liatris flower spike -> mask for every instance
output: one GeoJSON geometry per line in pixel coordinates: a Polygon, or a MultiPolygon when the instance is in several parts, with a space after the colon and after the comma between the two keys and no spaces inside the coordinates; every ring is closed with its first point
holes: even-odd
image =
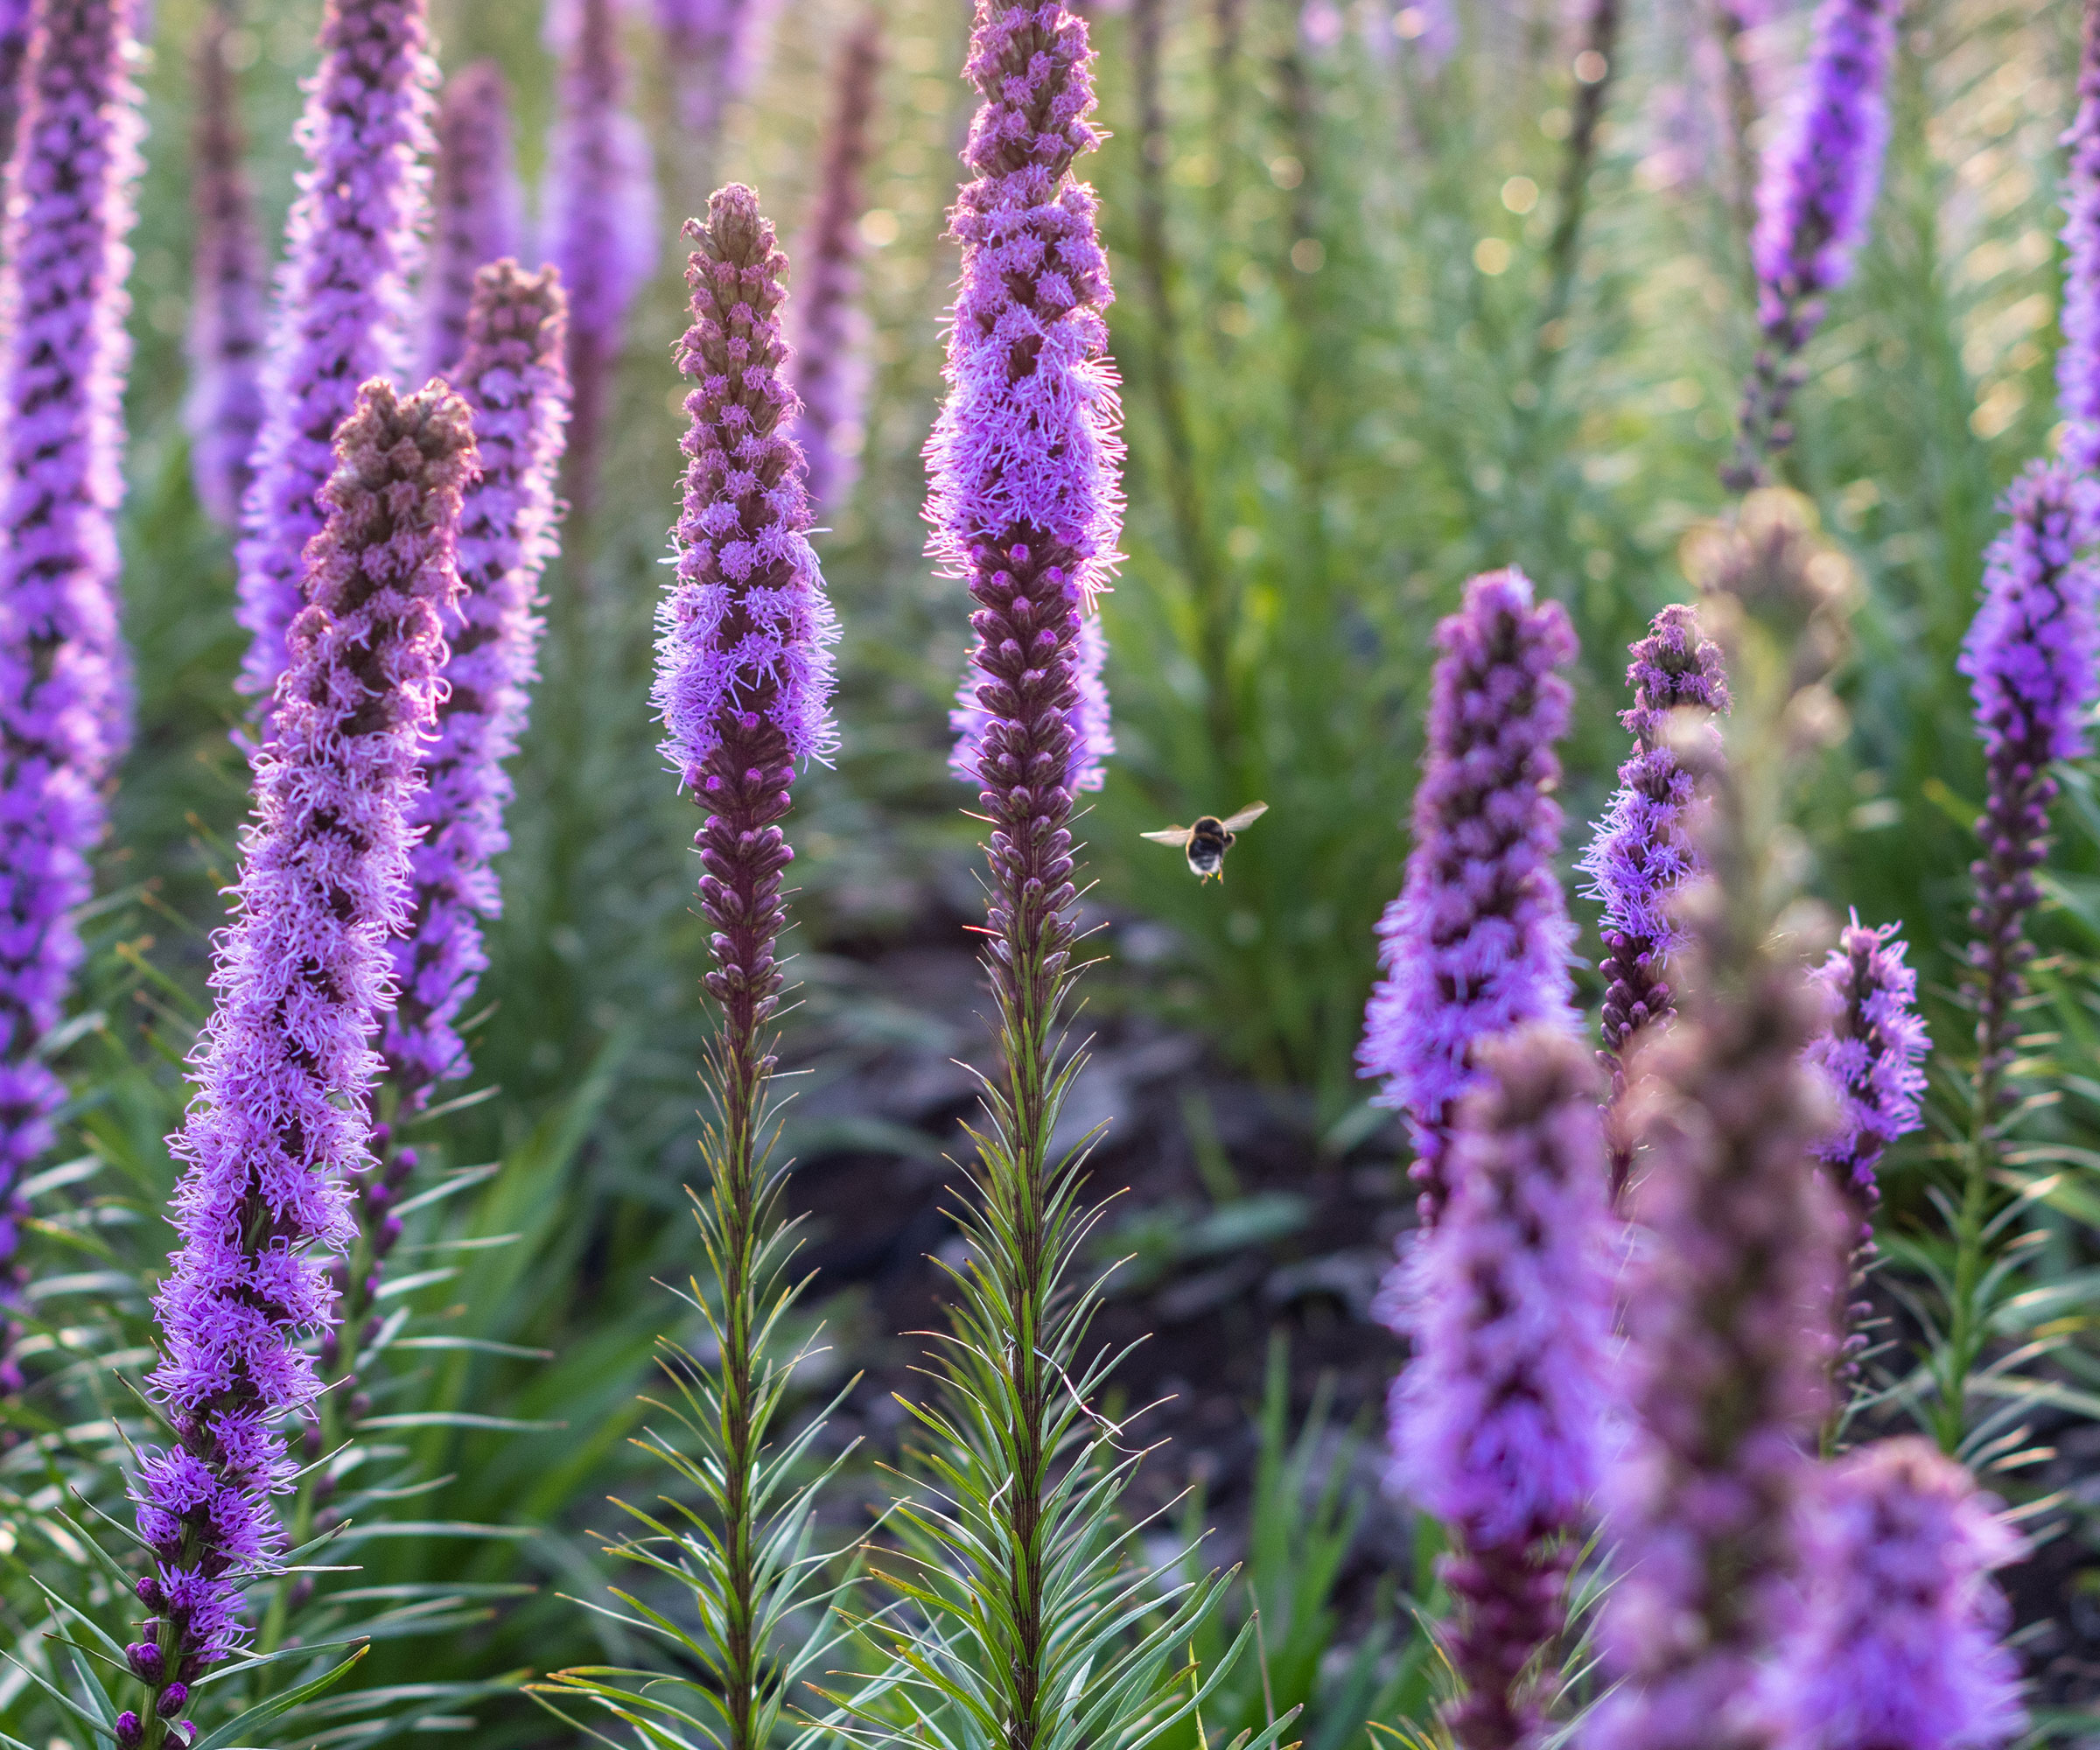
{"type": "Polygon", "coordinates": [[[1929,1045],[1924,1023],[1916,1008],[1916,972],[1905,963],[1906,946],[1894,926],[1861,927],[1855,914],[1826,961],[1811,975],[1826,993],[1829,1018],[1809,1046],[1808,1058],[1825,1073],[1838,1093],[1843,1118],[1840,1129],[1814,1150],[1856,1222],[1862,1242],[1869,1237],[1872,1211],[1880,1199],[1875,1169],[1890,1144],[1919,1126],[1926,1076],[1919,1063],[1929,1045]]]}
{"type": "Polygon", "coordinates": [[[1904,1436],[1862,1446],[1822,1474],[1804,1514],[1804,1594],[1768,1671],[1768,1694],[1779,1742],[1820,1750],[1998,1750],[2026,1733],[2018,1661],[2001,1642],[2010,1612],[1990,1572],[2019,1558],[2023,1545],[1962,1466],[1920,1438],[1904,1436]]]}
{"type": "Polygon", "coordinates": [[[1787,411],[1802,379],[1799,356],[1822,320],[1824,297],[1850,276],[1852,256],[1871,214],[1879,187],[1888,125],[1884,88],[1894,56],[1899,0],[1821,0],[1808,66],[1785,125],[1765,154],[1758,194],[1759,220],[1751,247],[1760,298],[1760,350],[1745,386],[1735,458],[1727,471],[1729,485],[1738,491],[1768,483],[1770,458],[1792,440],[1787,411]]]}
{"type": "Polygon", "coordinates": [[[2088,475],[2100,473],[2100,0],[2085,0],[2076,118],[2064,140],[2069,158],[2062,200],[2067,219],[2062,235],[2066,253],[2061,324],[2064,340],[2056,360],[2060,411],[2066,425],[2062,459],[2073,471],[2088,475]]]}
{"type": "Polygon", "coordinates": [[[28,52],[33,21],[34,0],[0,0],[0,162],[11,156],[20,114],[22,75],[28,52]]]}
{"type": "Polygon", "coordinates": [[[480,269],[521,253],[523,230],[523,195],[515,168],[508,88],[499,65],[490,60],[472,63],[452,76],[444,88],[436,122],[437,164],[433,200],[435,235],[424,274],[421,374],[426,376],[450,373],[466,346],[469,314],[480,269]]]}
{"type": "Polygon", "coordinates": [[[1611,1402],[1613,1245],[1596,1065],[1580,1039],[1560,1022],[1547,1020],[1483,1042],[1475,1056],[1480,1082],[1458,1102],[1448,1158],[1453,1189],[1441,1222],[1411,1257],[1408,1328],[1415,1350],[1390,1400],[1395,1484],[1447,1525],[1458,1544],[1443,1572],[1460,1613],[1449,1638],[1452,1662],[1465,1687],[1447,1721],[1462,1750],[1509,1750],[1535,1742],[1540,1709],[1520,1688],[1522,1671],[1565,1626],[1565,1578],[1605,1466],[1611,1402]]]}
{"type": "Polygon", "coordinates": [[[748,87],[756,66],[758,42],[772,8],[771,0],[649,0],[675,80],[680,122],[696,140],[704,159],[710,158],[718,143],[724,111],[748,87]]]}
{"type": "Polygon", "coordinates": [[[308,159],[288,221],[265,376],[265,412],[238,550],[240,622],[252,636],[241,678],[266,727],[277,677],[285,665],[285,628],[302,607],[301,570],[305,546],[323,523],[319,491],[332,470],[331,441],[367,378],[395,375],[405,363],[410,276],[419,255],[427,174],[418,162],[430,146],[428,121],[437,71],[428,50],[427,0],[327,0],[320,28],[321,60],[295,136],[308,159]]]}
{"type": "Polygon", "coordinates": [[[37,1048],[59,1019],[82,950],[72,915],[93,888],[88,858],[105,828],[101,784],[129,740],[129,667],[118,628],[116,508],[122,494],[122,399],[130,357],[125,286],[142,120],[129,69],[135,49],[131,0],[57,0],[39,10],[0,242],[0,364],[7,392],[0,399],[0,1391],[17,1385],[4,1304],[11,1298],[22,1174],[51,1144],[65,1088],[37,1048]]]}
{"type": "Polygon", "coordinates": [[[250,464],[263,416],[262,351],[265,334],[265,272],[252,189],[242,162],[247,143],[238,118],[236,85],[226,57],[232,18],[223,0],[209,10],[192,51],[197,111],[192,136],[194,234],[188,356],[191,381],[184,413],[192,444],[192,472],[199,500],[210,516],[229,527],[235,523],[251,477],[250,464]]]}
{"type": "Polygon", "coordinates": [[[151,1614],[132,1661],[149,1690],[143,1750],[154,1750],[167,1730],[160,1704],[242,1642],[242,1589],[281,1557],[286,1539],[270,1501],[293,1475],[281,1424],[309,1411],[319,1386],[308,1340],[332,1323],[335,1296],[318,1254],[342,1250],[353,1236],[345,1179],[366,1159],[376,1018],[389,996],[388,941],[405,921],[411,797],[442,689],[443,622],[458,592],[453,545],[461,490],[476,465],[467,407],[440,384],[403,401],[383,381],[367,384],[338,440],[339,467],[325,489],[329,520],[306,554],[311,601],[290,626],[291,664],[278,691],[274,738],[256,759],[256,816],[244,840],[234,920],[220,938],[212,980],[218,998],[197,1059],[195,1098],[172,1152],[186,1166],[174,1199],[180,1244],[155,1301],[163,1343],[149,1382],[173,1431],[172,1445],[145,1452],[133,1485],[140,1535],[155,1560],[138,1592],[151,1614]]]}
{"type": "Polygon", "coordinates": [[[1452,1103],[1475,1079],[1469,1055],[1475,1040],[1534,1020],[1573,1021],[1568,956],[1573,934],[1553,864],[1563,816],[1551,794],[1561,772],[1554,745],[1567,729],[1572,690],[1558,671],[1574,658],[1577,641],[1565,612],[1558,603],[1535,604],[1530,581],[1513,568],[1477,577],[1467,586],[1463,609],[1438,625],[1423,773],[1413,802],[1413,843],[1401,892],[1379,924],[1381,979],[1370,999],[1358,1059],[1362,1074],[1382,1082],[1379,1100],[1407,1113],[1417,1153],[1414,1167],[1424,1224],[1432,1226],[1452,1189],[1444,1165],[1452,1103]]]}

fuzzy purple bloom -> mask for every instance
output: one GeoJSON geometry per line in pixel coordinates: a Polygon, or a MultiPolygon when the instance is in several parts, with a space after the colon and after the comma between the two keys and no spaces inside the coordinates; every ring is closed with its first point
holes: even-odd
{"type": "Polygon", "coordinates": [[[461,69],[446,82],[437,116],[433,240],[424,276],[421,375],[445,374],[458,361],[466,345],[469,314],[480,269],[522,251],[523,194],[515,167],[508,87],[497,63],[482,60],[461,69]]]}
{"type": "Polygon", "coordinates": [[[1843,1116],[1842,1127],[1814,1150],[1866,1237],[1879,1195],[1875,1168],[1888,1145],[1922,1124],[1921,1098],[1928,1082],[1920,1063],[1930,1042],[1916,1005],[1916,971],[1905,963],[1906,943],[1897,935],[1898,926],[1861,927],[1855,913],[1830,956],[1810,976],[1825,992],[1830,1013],[1808,1048],[1808,1060],[1824,1071],[1838,1091],[1843,1116]]]}
{"type": "Polygon", "coordinates": [[[2019,1662],[2000,1641],[2011,1614],[1991,1572],[2019,1558],[2024,1545],[1963,1466],[1920,1438],[1881,1440],[1855,1451],[1824,1473],[1807,1508],[1803,1540],[1805,1592],[1769,1673],[1771,1700],[1787,1745],[1802,1750],[1997,1750],[2026,1732],[2019,1662]]]}
{"type": "Polygon", "coordinates": [[[397,377],[406,362],[410,276],[418,260],[428,176],[418,161],[431,147],[428,122],[437,73],[428,48],[427,0],[328,0],[320,27],[321,56],[295,136],[307,160],[288,220],[265,374],[265,412],[237,551],[241,623],[252,635],[241,680],[266,725],[277,677],[286,664],[285,630],[302,607],[302,554],[324,522],[319,493],[332,471],[332,438],[368,378],[397,377]]]}
{"type": "Polygon", "coordinates": [[[1450,1527],[1459,1547],[1444,1576],[1463,1607],[1451,1642],[1453,1662],[1467,1688],[1449,1721],[1466,1750],[1510,1750],[1536,1729],[1537,1709],[1519,1693],[1520,1673],[1564,1623],[1564,1581],[1572,1544],[1604,1473],[1611,1408],[1613,1236],[1596,1064],[1577,1035],[1558,1021],[1543,1021],[1483,1042],[1475,1054],[1480,1083],[1458,1103],[1448,1157],[1453,1188],[1441,1221],[1410,1257],[1405,1322],[1414,1354],[1390,1394],[1394,1484],[1450,1527]]]}
{"type": "MultiPolygon", "coordinates": [[[[105,830],[101,784],[129,742],[130,671],[118,626],[116,509],[122,495],[122,392],[130,356],[125,288],[142,119],[129,65],[135,52],[131,0],[57,0],[41,9],[28,60],[0,259],[0,1299],[12,1278],[21,1175],[50,1144],[64,1087],[36,1047],[59,1019],[82,948],[69,916],[93,890],[88,857],[105,830]]],[[[0,1318],[0,1390],[14,1385],[4,1320],[0,1318]]]]}
{"type": "Polygon", "coordinates": [[[23,74],[27,58],[33,22],[33,0],[0,0],[0,160],[11,155],[23,103],[23,74]]]}
{"type": "Polygon", "coordinates": [[[220,524],[234,526],[251,478],[251,460],[264,416],[262,378],[266,276],[252,190],[243,162],[247,142],[238,116],[236,86],[224,54],[232,17],[223,5],[214,5],[196,41],[192,63],[197,108],[192,136],[194,233],[192,308],[187,340],[191,382],[183,412],[192,444],[192,472],[199,502],[220,524]]]}
{"type": "Polygon", "coordinates": [[[2062,200],[2067,219],[2061,236],[2067,251],[2061,322],[2063,341],[2056,363],[2060,411],[2068,426],[2062,454],[2068,466],[2082,474],[2100,473],[2100,4],[2086,0],[2075,120],[2064,138],[2069,158],[2062,200]]]}
{"type": "Polygon", "coordinates": [[[1798,356],[1822,321],[1824,295],[1844,282],[1878,192],[1888,130],[1885,83],[1894,57],[1899,0],[1824,0],[1817,12],[1810,55],[1783,128],[1765,154],[1758,192],[1759,220],[1752,241],[1753,264],[1758,280],[1762,347],[1745,389],[1739,443],[1730,482],[1740,487],[1765,482],[1770,456],[1791,441],[1785,414],[1801,380],[1798,356]]]}
{"type": "Polygon", "coordinates": [[[340,466],[325,487],[328,520],[305,556],[311,601],[290,626],[290,662],[278,690],[273,738],[256,758],[255,822],[245,835],[234,920],[219,939],[212,982],[219,997],[196,1057],[196,1097],[172,1152],[187,1166],[173,1200],[182,1242],[155,1301],[164,1342],[149,1384],[173,1426],[174,1444],[146,1452],[133,1485],[140,1535],[156,1556],[156,1693],[239,1645],[242,1587],[285,1549],[270,1496],[290,1488],[294,1470],[280,1424],[309,1408],[319,1385],[306,1340],[330,1326],[337,1293],[317,1254],[343,1250],[353,1234],[343,1179],[366,1159],[377,1017],[390,998],[388,940],[405,923],[411,796],[442,690],[443,618],[453,612],[458,584],[453,550],[461,489],[476,466],[469,413],[441,384],[404,401],[378,380],[366,386],[337,443],[340,466]]]}
{"type": "Polygon", "coordinates": [[[542,571],[558,547],[555,487],[568,402],[563,356],[565,303],[555,269],[528,276],[508,259],[481,269],[468,313],[464,349],[448,377],[472,411],[481,470],[462,502],[458,544],[460,623],[451,628],[436,738],[422,756],[425,784],[410,808],[410,824],[421,833],[410,858],[410,926],[391,946],[400,998],[383,1033],[382,1054],[404,1109],[412,1110],[438,1082],[466,1074],[470,1065],[455,1026],[486,964],[480,923],[500,914],[500,892],[493,864],[509,844],[502,821],[514,788],[505,768],[526,724],[542,623],[534,611],[542,571]]]}
{"type": "Polygon", "coordinates": [[[1551,794],[1561,772],[1554,745],[1567,728],[1572,690],[1558,670],[1574,658],[1577,640],[1558,603],[1535,604],[1531,582],[1515,568],[1478,576],[1468,584],[1463,609],[1439,623],[1422,774],[1412,807],[1413,843],[1401,892],[1379,923],[1381,979],[1368,1003],[1359,1071],[1384,1083],[1377,1100],[1407,1113],[1418,1158],[1410,1172],[1420,1185],[1423,1223],[1432,1226],[1452,1189],[1444,1165],[1452,1105],[1477,1079],[1470,1057],[1476,1040],[1535,1020],[1573,1022],[1569,956],[1573,934],[1553,864],[1563,816],[1551,794]]]}
{"type": "Polygon", "coordinates": [[[807,460],[809,494],[819,515],[836,514],[850,498],[864,438],[862,423],[869,382],[867,319],[858,303],[861,278],[858,222],[866,201],[865,178],[880,65],[881,21],[872,11],[860,18],[842,48],[835,80],[834,109],[824,146],[816,207],[795,258],[802,264],[793,333],[794,382],[804,405],[795,435],[807,460]]]}
{"type": "Polygon", "coordinates": [[[659,206],[649,144],[640,121],[626,108],[630,74],[617,41],[612,0],[575,0],[575,19],[562,66],[556,119],[549,138],[540,233],[542,252],[560,269],[570,301],[569,368],[572,401],[567,467],[569,494],[580,513],[593,505],[608,405],[632,302],[657,265],[659,206]]]}

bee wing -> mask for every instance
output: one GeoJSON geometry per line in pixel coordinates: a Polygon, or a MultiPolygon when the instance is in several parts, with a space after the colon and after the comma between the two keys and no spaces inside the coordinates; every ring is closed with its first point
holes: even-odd
{"type": "Polygon", "coordinates": [[[1268,806],[1265,802],[1256,802],[1247,806],[1223,821],[1222,824],[1227,832],[1235,832],[1250,824],[1266,812],[1268,806]]]}
{"type": "Polygon", "coordinates": [[[1186,846],[1192,835],[1191,829],[1185,827],[1173,827],[1166,830],[1143,833],[1139,836],[1149,841],[1180,848],[1186,846]]]}

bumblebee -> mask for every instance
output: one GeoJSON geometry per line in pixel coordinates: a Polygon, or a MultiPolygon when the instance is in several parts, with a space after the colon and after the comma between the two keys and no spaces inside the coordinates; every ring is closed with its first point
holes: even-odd
{"type": "Polygon", "coordinates": [[[1214,877],[1222,881],[1224,855],[1236,841],[1236,834],[1266,812],[1267,805],[1257,801],[1223,820],[1209,816],[1200,816],[1191,825],[1141,834],[1146,840],[1185,849],[1189,869],[1201,881],[1214,877]]]}

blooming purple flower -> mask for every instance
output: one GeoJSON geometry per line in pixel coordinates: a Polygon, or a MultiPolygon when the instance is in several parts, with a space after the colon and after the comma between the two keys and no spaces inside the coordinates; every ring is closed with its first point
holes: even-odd
{"type": "MultiPolygon", "coordinates": [[[[36,1048],[59,1018],[82,948],[69,916],[93,888],[88,858],[105,828],[100,786],[129,741],[130,669],[118,626],[119,556],[113,518],[122,494],[122,393],[130,357],[125,286],[142,117],[129,68],[135,50],[130,0],[66,0],[42,9],[23,75],[24,98],[0,246],[0,1299],[12,1274],[22,1173],[50,1144],[64,1087],[36,1048]]],[[[0,1320],[0,1390],[16,1384],[0,1320]]]]}
{"type": "Polygon", "coordinates": [[[1578,1038],[1561,1022],[1549,1019],[1482,1041],[1476,1054],[1479,1083],[1458,1102],[1448,1156],[1453,1188],[1441,1221],[1410,1256],[1406,1326],[1414,1353],[1390,1396],[1394,1483],[1451,1528],[1460,1549],[1444,1576],[1462,1606],[1451,1650],[1466,1690],[1450,1722],[1466,1750],[1505,1750],[1529,1740],[1537,1712],[1518,1692],[1518,1675],[1565,1622],[1564,1585],[1572,1544],[1602,1476],[1612,1398],[1612,1234],[1596,1064],[1578,1038]]]}
{"type": "Polygon", "coordinates": [[[626,107],[629,73],[618,45],[611,0],[573,0],[574,24],[562,65],[557,116],[548,141],[540,234],[542,252],[560,268],[570,302],[569,368],[572,400],[567,469],[570,495],[581,513],[592,506],[607,407],[631,304],[656,266],[658,204],[648,142],[639,121],[626,107]]]}
{"type": "Polygon", "coordinates": [[[1962,1466],[1919,1438],[1882,1440],[1858,1449],[1823,1473],[1804,1516],[1804,1593],[1770,1670],[1770,1694],[1782,1743],[1805,1750],[1998,1750],[2026,1732],[2018,1661],[2000,1642],[2010,1612],[1990,1572],[2018,1558],[2023,1545],[1962,1466]]]}
{"type": "Polygon", "coordinates": [[[1884,87],[1894,49],[1898,0],[1821,0],[1810,59],[1782,128],[1765,154],[1758,192],[1759,219],[1751,246],[1759,289],[1762,349],[1746,387],[1739,444],[1730,482],[1742,487],[1764,482],[1769,456],[1791,440],[1784,416],[1800,381],[1796,359],[1822,320],[1824,296],[1844,281],[1878,192],[1888,126],[1884,87]]]}
{"type": "Polygon", "coordinates": [[[142,1675],[159,1696],[240,1643],[242,1586],[281,1556],[286,1542],[269,1498],[290,1488],[293,1473],[280,1423],[307,1410],[319,1386],[306,1340],[329,1326],[336,1293],[316,1254],[342,1250],[353,1234],[343,1180],[367,1155],[375,1020],[389,998],[388,940],[405,922],[411,794],[442,690],[442,616],[452,612],[458,585],[453,547],[461,489],[476,466],[468,409],[440,384],[403,401],[381,379],[367,384],[338,439],[339,466],[324,490],[328,521],[305,556],[311,603],[294,620],[270,741],[256,760],[256,818],[244,838],[235,920],[220,939],[212,981],[219,997],[197,1056],[195,1100],[172,1150],[187,1166],[174,1197],[180,1245],[155,1301],[164,1340],[150,1383],[172,1428],[173,1444],[145,1452],[132,1488],[141,1536],[156,1558],[146,1594],[159,1656],[142,1675]]]}
{"type": "Polygon", "coordinates": [[[1866,1235],[1879,1194],[1874,1169],[1891,1142],[1919,1127],[1926,1077],[1919,1063],[1930,1042],[1916,1006],[1916,972],[1905,963],[1906,946],[1894,924],[1872,928],[1859,926],[1856,912],[1829,957],[1810,976],[1827,992],[1828,1018],[1808,1047],[1808,1060],[1824,1071],[1838,1091],[1844,1121],[1838,1131],[1817,1144],[1814,1152],[1828,1167],[1831,1182],[1866,1235]]]}
{"type": "Polygon", "coordinates": [[[796,258],[802,266],[793,332],[794,382],[804,405],[795,434],[808,462],[809,494],[819,514],[835,514],[848,502],[857,474],[869,375],[866,314],[860,309],[859,219],[865,203],[865,177],[880,60],[880,16],[864,13],[842,46],[835,81],[835,106],[823,150],[816,207],[796,258]]]}
{"type": "Polygon", "coordinates": [[[1424,1225],[1433,1225],[1452,1188],[1444,1165],[1452,1105],[1476,1078],[1470,1057],[1475,1040],[1534,1020],[1572,1020],[1569,953],[1573,932],[1552,865],[1563,816],[1551,794],[1561,772],[1553,745],[1567,729],[1572,690],[1557,670],[1574,658],[1577,641],[1564,610],[1554,601],[1535,606],[1530,581],[1514,568],[1478,576],[1468,584],[1462,610],[1438,624],[1422,776],[1414,795],[1412,849],[1401,892],[1379,923],[1381,979],[1369,1001],[1358,1060],[1362,1074],[1383,1082],[1378,1101],[1407,1112],[1418,1158],[1410,1172],[1420,1186],[1424,1225]]]}
{"type": "Polygon", "coordinates": [[[367,378],[396,375],[406,363],[409,280],[419,253],[427,175],[417,161],[430,147],[428,120],[437,70],[428,50],[427,0],[327,0],[320,31],[321,60],[295,136],[307,159],[288,220],[265,375],[265,412],[237,551],[241,623],[252,635],[241,680],[266,724],[278,676],[286,663],[285,630],[302,606],[301,556],[324,520],[318,495],[332,468],[332,439],[367,378]]]}
{"type": "Polygon", "coordinates": [[[515,169],[508,88],[499,65],[482,60],[463,67],[446,82],[438,113],[433,243],[424,275],[421,375],[444,374],[459,359],[466,343],[469,311],[480,268],[521,252],[523,230],[523,196],[515,169]]]}
{"type": "Polygon", "coordinates": [[[2064,340],[2056,363],[2060,409],[2068,428],[2062,452],[2067,465],[2080,474],[2100,473],[2100,9],[2085,6],[2075,121],[2064,138],[2069,159],[2062,198],[2067,220],[2062,235],[2067,254],[2061,322],[2064,340]]]}
{"type": "Polygon", "coordinates": [[[467,314],[464,348],[448,377],[472,411],[480,464],[480,478],[466,489],[458,525],[461,625],[451,635],[435,740],[422,756],[425,786],[410,805],[410,825],[420,831],[410,861],[410,925],[391,947],[400,998],[385,1027],[382,1052],[404,1110],[414,1110],[437,1082],[466,1074],[469,1065],[455,1025],[486,965],[480,921],[500,913],[500,891],[492,864],[508,845],[502,818],[514,790],[504,764],[514,752],[526,720],[542,623],[533,611],[542,570],[557,548],[555,487],[568,400],[562,357],[565,303],[555,269],[528,275],[508,259],[481,269],[467,314]]]}
{"type": "Polygon", "coordinates": [[[192,61],[197,104],[192,141],[194,234],[188,350],[191,381],[184,411],[192,444],[192,471],[199,501],[212,517],[228,527],[236,522],[251,476],[250,463],[263,417],[264,268],[252,191],[243,163],[246,143],[237,111],[237,91],[224,52],[233,18],[223,4],[214,4],[197,38],[192,61]]]}

